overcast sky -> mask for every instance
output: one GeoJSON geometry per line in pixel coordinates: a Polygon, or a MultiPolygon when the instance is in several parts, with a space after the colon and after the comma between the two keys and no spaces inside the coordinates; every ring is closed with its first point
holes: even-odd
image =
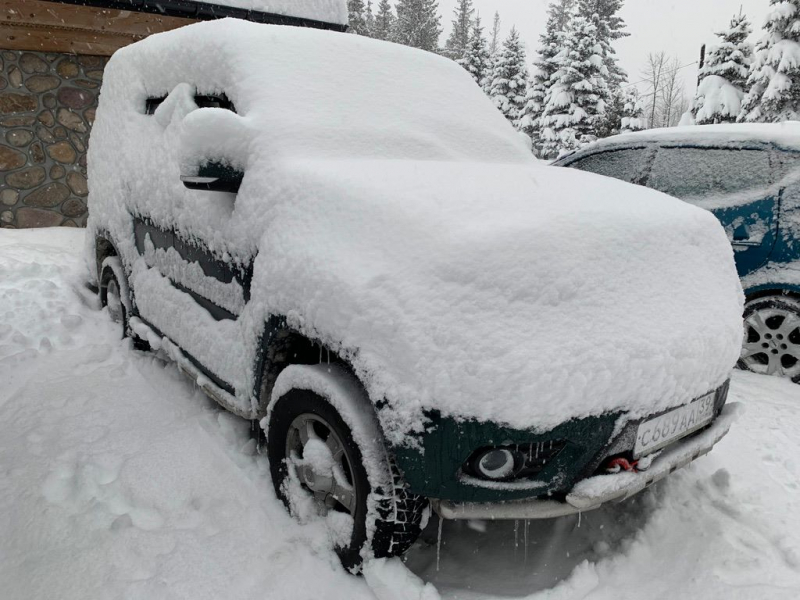
{"type": "MultiPolygon", "coordinates": [[[[682,65],[698,60],[701,44],[715,44],[714,32],[726,27],[732,15],[739,12],[740,5],[753,23],[753,42],[760,36],[761,26],[769,8],[769,0],[626,0],[621,15],[626,22],[630,37],[617,41],[616,48],[622,65],[628,72],[630,82],[639,80],[648,53],[662,50],[679,58],[682,65]]],[[[544,28],[549,0],[473,0],[473,4],[479,11],[488,34],[495,11],[499,11],[504,36],[514,24],[525,40],[530,60],[534,58],[538,45],[538,37],[544,28]]],[[[442,23],[445,31],[441,41],[442,45],[451,27],[452,13],[458,0],[439,0],[440,11],[443,15],[442,23]]],[[[681,70],[687,93],[693,93],[698,68],[694,65],[681,70]]]]}

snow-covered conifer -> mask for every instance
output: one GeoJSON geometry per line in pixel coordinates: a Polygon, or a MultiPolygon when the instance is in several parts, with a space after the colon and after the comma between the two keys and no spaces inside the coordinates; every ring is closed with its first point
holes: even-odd
{"type": "Polygon", "coordinates": [[[625,133],[642,130],[646,128],[646,119],[644,115],[645,105],[638,91],[635,87],[632,86],[624,90],[624,103],[621,121],[620,133],[625,133]]]}
{"type": "Polygon", "coordinates": [[[494,62],[492,77],[489,94],[498,108],[515,127],[519,127],[524,112],[528,74],[525,51],[516,28],[512,28],[494,62]]]}
{"type": "Polygon", "coordinates": [[[550,158],[578,148],[596,139],[598,127],[605,115],[605,105],[608,95],[607,78],[608,72],[603,60],[602,49],[597,36],[597,28],[593,23],[582,17],[574,17],[570,32],[560,34],[562,50],[551,60],[558,67],[551,79],[551,86],[546,94],[544,110],[540,121],[542,152],[543,157],[550,158]]]}
{"type": "Polygon", "coordinates": [[[541,149],[541,139],[539,121],[544,109],[545,97],[551,85],[551,79],[557,69],[556,65],[552,60],[560,51],[561,36],[567,29],[571,20],[576,0],[556,0],[549,5],[548,12],[548,19],[545,27],[545,31],[540,37],[540,45],[526,94],[526,100],[523,117],[520,122],[521,129],[532,138],[533,144],[538,153],[541,149]]]}
{"type": "Polygon", "coordinates": [[[619,66],[613,43],[619,39],[631,35],[623,30],[626,26],[624,21],[618,14],[624,4],[624,0],[577,0],[577,14],[593,22],[597,29],[598,40],[603,50],[602,54],[605,65],[608,71],[608,77],[609,87],[613,89],[618,87],[627,80],[627,73],[619,66]]]}
{"type": "Polygon", "coordinates": [[[680,124],[710,124],[736,121],[741,112],[750,65],[752,61],[752,48],[747,39],[751,32],[750,24],[746,17],[742,14],[733,17],[727,30],[715,33],[721,40],[719,45],[710,48],[703,66],[699,71],[700,81],[691,106],[682,119],[680,124]]]}
{"type": "Polygon", "coordinates": [[[372,0],[367,0],[364,16],[365,15],[366,32],[370,37],[374,37],[375,17],[372,6],[372,0]]]}
{"type": "Polygon", "coordinates": [[[349,32],[360,35],[369,35],[366,22],[365,7],[363,0],[348,0],[347,4],[348,8],[349,32]]]}
{"type": "Polygon", "coordinates": [[[437,0],[399,0],[395,8],[397,15],[393,40],[399,43],[433,52],[437,51],[439,38],[441,31],[437,0]]]}
{"type": "Polygon", "coordinates": [[[454,10],[454,14],[451,33],[445,43],[445,55],[454,60],[459,61],[464,57],[471,37],[473,22],[474,9],[472,5],[472,0],[458,0],[458,4],[454,10]]]}
{"type": "Polygon", "coordinates": [[[747,83],[748,91],[744,99],[740,120],[755,122],[775,122],[800,119],[800,0],[769,0],[772,7],[764,25],[765,33],[757,45],[754,59],[747,83]]]}
{"type": "Polygon", "coordinates": [[[489,37],[489,52],[491,57],[494,57],[500,49],[501,44],[500,37],[500,24],[501,22],[498,10],[496,11],[493,18],[493,23],[491,33],[489,37]]]}
{"type": "Polygon", "coordinates": [[[466,49],[464,56],[458,61],[460,65],[468,71],[479,85],[484,89],[488,86],[487,80],[491,70],[491,65],[489,53],[486,40],[483,33],[480,17],[477,17],[473,26],[469,42],[466,49]]]}
{"type": "Polygon", "coordinates": [[[374,38],[386,41],[391,41],[396,19],[392,6],[388,0],[380,0],[377,6],[377,13],[375,14],[372,35],[374,38]]]}

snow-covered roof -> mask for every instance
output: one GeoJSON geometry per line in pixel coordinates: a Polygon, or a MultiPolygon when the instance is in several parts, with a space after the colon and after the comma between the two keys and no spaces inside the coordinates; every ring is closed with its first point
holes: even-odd
{"type": "Polygon", "coordinates": [[[676,143],[680,142],[695,143],[716,143],[722,142],[739,144],[750,142],[773,143],[791,150],[800,150],[800,122],[791,121],[778,123],[744,123],[658,128],[622,134],[605,138],[587,146],[579,151],[581,153],[601,147],[636,143],[665,142],[676,143]]]}
{"type": "Polygon", "coordinates": [[[227,6],[235,8],[282,15],[299,18],[308,19],[343,25],[348,25],[347,0],[194,0],[198,3],[227,6]]]}

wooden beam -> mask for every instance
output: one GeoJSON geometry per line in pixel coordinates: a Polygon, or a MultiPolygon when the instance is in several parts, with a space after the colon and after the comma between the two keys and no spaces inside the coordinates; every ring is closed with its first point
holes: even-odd
{"type": "Polygon", "coordinates": [[[151,34],[169,30],[195,22],[194,20],[153,14],[70,5],[38,0],[0,0],[0,49],[104,55],[109,56],[119,48],[139,40],[151,34]]]}

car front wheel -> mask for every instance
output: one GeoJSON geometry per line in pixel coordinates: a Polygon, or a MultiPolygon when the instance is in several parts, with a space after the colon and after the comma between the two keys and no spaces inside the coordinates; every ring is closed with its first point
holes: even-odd
{"type": "Polygon", "coordinates": [[[800,302],[790,297],[777,295],[759,298],[746,303],[744,313],[744,340],[739,367],[761,374],[781,376],[788,378],[795,382],[800,382],[800,302]]]}
{"type": "Polygon", "coordinates": [[[383,557],[400,555],[410,548],[419,535],[429,510],[427,500],[406,491],[395,469],[385,464],[391,472],[391,489],[382,489],[371,483],[364,465],[364,457],[379,454],[359,446],[350,428],[337,411],[324,397],[308,390],[292,389],[279,400],[271,410],[267,430],[267,451],[272,478],[276,493],[293,515],[304,518],[310,511],[324,518],[331,534],[336,551],[344,567],[352,571],[358,570],[365,556],[383,557]]]}

